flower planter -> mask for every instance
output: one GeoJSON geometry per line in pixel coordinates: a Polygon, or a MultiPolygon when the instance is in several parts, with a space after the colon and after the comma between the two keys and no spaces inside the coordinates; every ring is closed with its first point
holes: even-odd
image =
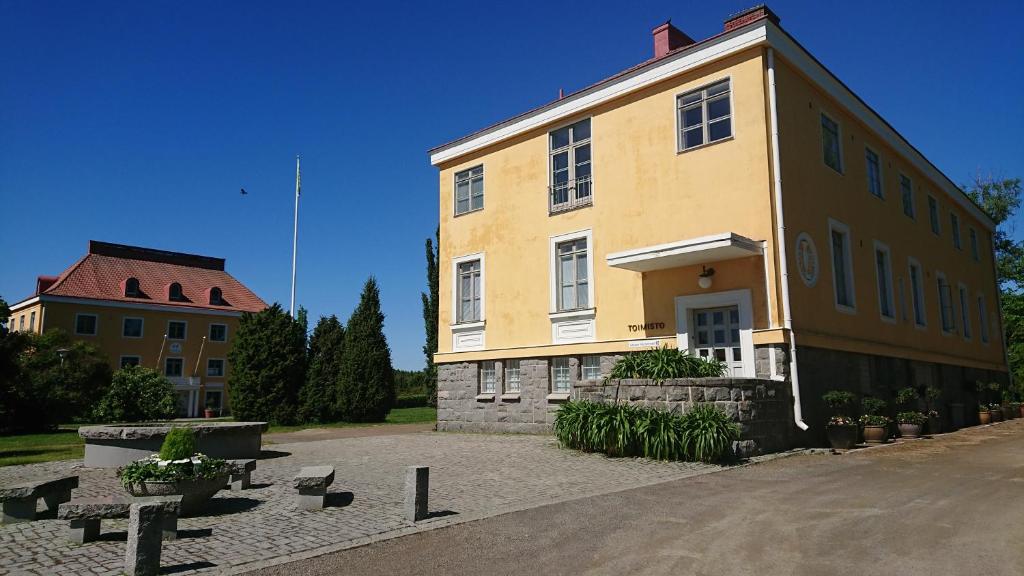
{"type": "Polygon", "coordinates": [[[1013,414],[1009,406],[1003,406],[1001,409],[1003,420],[1009,420],[1013,418],[1013,414]]]}
{"type": "Polygon", "coordinates": [[[997,410],[990,410],[989,412],[992,422],[1001,422],[1003,419],[1003,414],[1001,409],[997,410]]]}
{"type": "Polygon", "coordinates": [[[922,428],[921,424],[902,423],[898,425],[901,437],[911,439],[920,437],[922,428]]]}
{"type": "Polygon", "coordinates": [[[863,429],[863,435],[866,443],[873,444],[885,443],[888,438],[888,425],[865,425],[863,429]]]}
{"type": "Polygon", "coordinates": [[[832,448],[846,450],[851,448],[857,443],[859,431],[857,425],[827,425],[827,431],[828,439],[832,448]]]}
{"type": "Polygon", "coordinates": [[[927,423],[927,429],[929,434],[938,434],[942,432],[942,424],[941,417],[937,416],[929,416],[927,423]]]}
{"type": "Polygon", "coordinates": [[[992,423],[991,415],[989,411],[979,411],[978,415],[979,417],[979,425],[986,425],[992,423]]]}
{"type": "Polygon", "coordinates": [[[204,410],[204,417],[207,419],[211,419],[215,417],[216,415],[214,410],[209,408],[204,410]]]}
{"type": "Polygon", "coordinates": [[[226,473],[210,478],[203,478],[173,482],[145,481],[130,485],[126,490],[133,496],[154,496],[183,495],[180,516],[187,516],[197,515],[204,509],[207,502],[221,489],[227,484],[230,473],[226,473]]]}

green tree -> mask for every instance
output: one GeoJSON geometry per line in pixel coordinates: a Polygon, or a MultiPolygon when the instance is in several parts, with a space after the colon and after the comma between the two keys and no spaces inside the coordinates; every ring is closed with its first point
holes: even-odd
{"type": "Polygon", "coordinates": [[[395,387],[389,347],[383,331],[384,315],[381,310],[379,290],[376,280],[371,276],[365,284],[359,303],[345,327],[344,349],[341,356],[337,394],[339,414],[346,421],[363,422],[384,420],[395,400],[395,387]]]}
{"type": "Polygon", "coordinates": [[[309,363],[305,381],[300,393],[299,402],[299,420],[303,422],[325,423],[338,420],[336,387],[342,353],[344,349],[345,329],[335,315],[328,317],[321,317],[317,324],[309,341],[309,363]]]}
{"type": "Polygon", "coordinates": [[[157,370],[139,366],[128,366],[115,372],[110,385],[106,393],[93,408],[92,419],[97,422],[134,422],[160,420],[171,418],[176,414],[176,396],[174,388],[170,381],[157,370]]]}
{"type": "Polygon", "coordinates": [[[267,421],[276,424],[290,424],[295,421],[298,394],[305,378],[306,360],[306,340],[303,326],[276,303],[257,313],[243,313],[228,355],[231,371],[229,382],[232,409],[235,417],[241,420],[267,421]]]}
{"type": "Polygon", "coordinates": [[[426,239],[426,250],[428,293],[421,293],[426,341],[423,349],[425,356],[425,364],[424,373],[426,377],[426,390],[429,405],[436,406],[436,395],[437,373],[433,358],[438,348],[438,302],[439,286],[438,263],[440,241],[438,228],[435,233],[436,245],[430,238],[426,239]]]}
{"type": "Polygon", "coordinates": [[[9,332],[7,323],[10,316],[9,308],[6,302],[0,297],[0,321],[6,325],[0,331],[0,431],[13,428],[14,411],[17,391],[20,389],[23,375],[19,359],[23,351],[27,347],[28,339],[25,333],[9,332]]]}

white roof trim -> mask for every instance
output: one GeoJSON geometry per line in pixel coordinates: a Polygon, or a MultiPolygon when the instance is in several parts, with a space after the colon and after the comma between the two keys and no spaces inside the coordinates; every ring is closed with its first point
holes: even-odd
{"type": "Polygon", "coordinates": [[[730,232],[677,241],[609,254],[606,258],[609,266],[641,272],[726,260],[762,254],[762,243],[730,232]]]}
{"type": "Polygon", "coordinates": [[[179,306],[173,306],[154,304],[126,302],[110,300],[79,298],[55,295],[42,295],[20,302],[10,308],[12,312],[39,301],[46,302],[60,302],[94,306],[135,309],[192,314],[197,314],[230,317],[240,317],[243,312],[236,310],[221,310],[197,307],[179,306]]]}

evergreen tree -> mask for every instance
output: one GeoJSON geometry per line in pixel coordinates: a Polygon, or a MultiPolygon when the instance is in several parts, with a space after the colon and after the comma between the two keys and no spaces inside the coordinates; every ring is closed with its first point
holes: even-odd
{"type": "Polygon", "coordinates": [[[425,356],[425,363],[424,374],[426,378],[426,391],[428,404],[436,407],[437,374],[433,359],[438,347],[438,305],[439,283],[438,269],[439,227],[434,234],[437,241],[435,245],[430,238],[426,239],[426,249],[428,293],[421,293],[426,341],[423,349],[425,356]]]}
{"type": "Polygon", "coordinates": [[[345,326],[344,349],[341,356],[337,391],[339,414],[344,420],[355,422],[383,421],[395,400],[394,377],[389,348],[383,330],[384,315],[381,310],[379,289],[375,279],[371,276],[365,284],[358,306],[345,326]]]}
{"type": "Polygon", "coordinates": [[[298,394],[305,378],[306,360],[306,340],[303,326],[276,304],[257,313],[244,313],[228,354],[231,371],[229,381],[231,406],[234,415],[238,420],[267,421],[276,424],[289,424],[295,422],[298,394]]]}
{"type": "Polygon", "coordinates": [[[321,317],[314,330],[309,342],[309,363],[305,382],[300,393],[298,418],[302,422],[324,423],[338,420],[336,386],[341,358],[344,347],[345,329],[335,315],[328,317],[321,317]]]}

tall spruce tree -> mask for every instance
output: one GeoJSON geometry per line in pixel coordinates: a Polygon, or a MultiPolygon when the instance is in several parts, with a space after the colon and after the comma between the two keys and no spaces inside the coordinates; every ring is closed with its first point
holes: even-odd
{"type": "Polygon", "coordinates": [[[335,315],[328,317],[321,317],[317,324],[309,341],[309,363],[305,382],[300,393],[298,419],[303,422],[322,423],[333,422],[340,418],[338,412],[336,383],[338,379],[341,356],[344,347],[345,329],[335,315]]]}
{"type": "Polygon", "coordinates": [[[231,405],[234,416],[240,420],[267,421],[276,424],[289,424],[295,421],[298,394],[305,378],[306,360],[306,340],[304,327],[276,304],[257,313],[243,313],[228,355],[231,371],[229,382],[231,405]]]}
{"type": "Polygon", "coordinates": [[[439,279],[438,268],[439,228],[435,231],[436,245],[430,238],[426,239],[426,253],[428,293],[421,293],[426,341],[423,349],[425,356],[425,365],[424,372],[426,379],[426,391],[428,404],[436,407],[437,377],[436,367],[432,359],[438,348],[438,307],[439,279]]]}
{"type": "Polygon", "coordinates": [[[384,421],[395,400],[395,387],[389,347],[383,332],[384,315],[381,310],[379,290],[376,280],[371,276],[365,284],[359,303],[345,327],[344,348],[341,355],[337,392],[339,415],[346,421],[359,422],[384,421]]]}

